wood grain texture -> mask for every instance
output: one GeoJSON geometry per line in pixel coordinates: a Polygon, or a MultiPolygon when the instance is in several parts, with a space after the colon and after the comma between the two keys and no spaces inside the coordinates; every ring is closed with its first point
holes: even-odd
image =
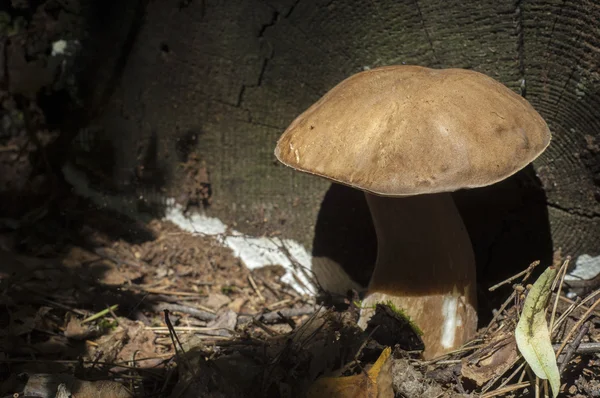
{"type": "MultiPolygon", "coordinates": [[[[320,205],[329,184],[317,178],[301,175],[276,164],[272,151],[279,136],[291,121],[339,81],[367,67],[406,63],[441,68],[456,67],[473,69],[487,74],[525,96],[547,121],[555,137],[550,147],[534,165],[546,192],[548,223],[555,248],[562,247],[563,253],[600,255],[600,141],[600,77],[598,70],[600,51],[600,5],[589,0],[509,1],[486,0],[474,2],[427,0],[410,1],[374,0],[365,1],[319,0],[215,0],[193,1],[183,9],[174,1],[147,2],[144,19],[110,102],[96,123],[102,125],[117,149],[118,179],[127,179],[137,163],[136,153],[156,134],[163,166],[169,173],[176,173],[175,141],[184,134],[194,130],[199,136],[197,151],[207,162],[213,186],[214,204],[208,212],[238,224],[236,228],[256,235],[275,230],[311,246],[320,205]]],[[[485,240],[492,241],[508,227],[498,224],[485,240]]],[[[536,241],[532,227],[525,238],[536,241]]],[[[507,212],[514,215],[519,212],[509,204],[507,212]]],[[[519,225],[519,217],[515,217],[509,229],[519,225]]],[[[523,208],[523,201],[516,200],[514,206],[523,208]]],[[[531,181],[532,172],[520,181],[531,181]]]]}

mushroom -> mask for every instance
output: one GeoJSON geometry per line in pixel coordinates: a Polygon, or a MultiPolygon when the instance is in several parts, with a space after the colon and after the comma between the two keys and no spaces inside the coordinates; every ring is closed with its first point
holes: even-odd
{"type": "Polygon", "coordinates": [[[377,259],[360,315],[359,325],[364,329],[376,303],[389,301],[404,311],[423,332],[424,358],[432,358],[458,348],[474,336],[477,326],[475,261],[470,239],[450,193],[457,190],[487,186],[503,180],[517,172],[538,157],[549,144],[551,137],[547,124],[526,100],[500,83],[481,73],[459,69],[433,69],[416,66],[387,66],[358,73],[341,82],[292,122],[279,139],[275,151],[278,160],[289,167],[364,191],[376,231],[378,244],[377,259]]]}

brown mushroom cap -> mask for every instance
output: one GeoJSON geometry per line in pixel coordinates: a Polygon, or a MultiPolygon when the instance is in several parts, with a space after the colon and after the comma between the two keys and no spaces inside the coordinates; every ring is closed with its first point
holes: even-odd
{"type": "Polygon", "coordinates": [[[486,186],[502,180],[522,169],[544,151],[552,138],[547,124],[526,100],[494,79],[477,72],[459,69],[438,70],[415,66],[388,66],[359,73],[341,82],[296,119],[286,130],[278,141],[275,154],[281,162],[295,169],[320,176],[369,192],[386,196],[399,196],[454,191],[459,189],[486,186]]]}

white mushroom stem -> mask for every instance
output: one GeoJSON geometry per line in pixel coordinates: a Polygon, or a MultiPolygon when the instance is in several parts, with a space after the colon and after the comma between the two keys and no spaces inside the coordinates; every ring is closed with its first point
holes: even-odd
{"type": "Polygon", "coordinates": [[[377,196],[367,193],[366,197],[372,216],[378,240],[378,251],[376,265],[369,285],[368,294],[363,303],[359,324],[364,328],[373,312],[372,308],[376,303],[390,301],[397,307],[403,310],[422,331],[426,358],[436,357],[459,347],[473,337],[477,328],[475,262],[470,239],[450,193],[431,194],[397,198],[377,196]]]}

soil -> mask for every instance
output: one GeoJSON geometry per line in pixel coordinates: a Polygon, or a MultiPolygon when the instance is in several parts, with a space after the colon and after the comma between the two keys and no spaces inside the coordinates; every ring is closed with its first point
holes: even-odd
{"type": "MultiPolygon", "coordinates": [[[[523,397],[534,396],[527,372],[514,372],[522,362],[516,350],[513,333],[525,288],[514,281],[516,294],[469,346],[457,353],[428,363],[421,360],[417,338],[410,326],[392,316],[376,321],[394,333],[363,332],[356,325],[358,313],[356,297],[302,296],[281,281],[283,269],[275,265],[251,271],[222,244],[219,237],[197,235],[183,231],[167,221],[154,220],[144,224],[92,206],[86,200],[66,194],[33,224],[5,227],[2,233],[0,288],[3,311],[0,321],[0,396],[35,392],[50,397],[61,383],[76,389],[124,394],[139,396],[274,396],[306,396],[317,379],[325,375],[343,376],[360,375],[374,363],[386,344],[394,347],[388,370],[397,397],[523,397]],[[80,384],[102,380],[104,384],[80,384]]],[[[565,323],[554,336],[557,343],[582,316],[585,321],[577,329],[579,336],[562,374],[562,397],[597,397],[600,369],[600,312],[585,313],[586,305],[567,315],[565,323]]],[[[564,296],[558,307],[558,314],[568,312],[570,304],[564,296]]],[[[381,318],[392,313],[388,309],[381,311],[381,318]]],[[[504,294],[512,289],[508,286],[499,289],[504,294]]]]}

